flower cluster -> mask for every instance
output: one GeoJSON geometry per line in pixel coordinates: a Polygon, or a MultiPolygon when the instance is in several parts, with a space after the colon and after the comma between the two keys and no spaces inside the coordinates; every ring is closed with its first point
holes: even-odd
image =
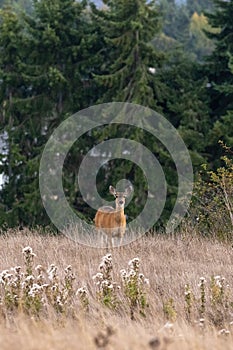
{"type": "Polygon", "coordinates": [[[223,304],[225,296],[225,278],[217,275],[218,276],[212,276],[211,279],[211,287],[210,285],[211,293],[211,301],[213,305],[219,304],[223,304]]]}
{"type": "Polygon", "coordinates": [[[200,310],[199,308],[200,316],[202,317],[204,316],[206,307],[206,289],[205,291],[206,286],[206,282],[207,282],[205,278],[204,277],[200,277],[200,282],[198,286],[199,286],[200,290],[200,295],[201,293],[200,300],[200,310]]]}
{"type": "MultiPolygon", "coordinates": [[[[3,314],[9,311],[15,311],[19,310],[29,314],[31,314],[39,316],[41,312],[47,313],[49,307],[53,308],[58,312],[63,313],[69,311],[72,307],[72,299],[75,295],[74,281],[75,277],[71,265],[67,266],[63,271],[59,271],[58,267],[54,264],[51,264],[47,269],[40,265],[34,266],[34,259],[36,256],[33,252],[31,247],[27,246],[22,251],[25,267],[17,266],[10,269],[12,270],[5,270],[0,273],[0,298],[1,300],[0,307],[3,314]]],[[[85,293],[85,304],[87,304],[87,290],[85,293]]],[[[84,291],[81,296],[82,301],[84,302],[84,291]]]]}
{"type": "Polygon", "coordinates": [[[146,288],[149,284],[149,279],[145,278],[144,274],[139,272],[140,264],[140,258],[135,258],[130,260],[128,264],[128,270],[123,269],[120,271],[121,275],[121,280],[123,285],[123,289],[128,301],[130,307],[130,311],[131,319],[135,319],[135,311],[139,308],[140,313],[145,316],[145,309],[148,305],[146,298],[146,288]]]}
{"type": "MultiPolygon", "coordinates": [[[[24,259],[24,266],[16,266],[8,270],[3,270],[0,274],[0,313],[6,316],[10,313],[19,311],[30,315],[37,316],[48,314],[51,308],[58,313],[67,314],[73,313],[76,297],[79,301],[79,304],[84,311],[89,310],[89,293],[86,286],[75,289],[75,277],[71,264],[61,270],[53,263],[46,267],[39,264],[35,265],[35,255],[31,247],[27,246],[22,251],[24,259]]],[[[149,281],[140,270],[140,262],[139,258],[135,258],[129,261],[127,270],[120,270],[121,283],[123,288],[113,280],[113,269],[112,254],[107,254],[101,260],[97,273],[93,277],[96,290],[97,299],[105,305],[113,309],[125,304],[130,307],[130,314],[132,319],[134,319],[136,310],[145,316],[145,307],[147,306],[146,295],[146,287],[149,283],[149,281]]]]}
{"type": "Polygon", "coordinates": [[[186,317],[188,321],[194,321],[194,323],[198,324],[202,330],[204,329],[206,324],[210,322],[217,327],[224,326],[227,322],[231,322],[232,316],[232,297],[230,294],[230,289],[224,277],[217,275],[215,276],[211,276],[208,280],[204,277],[200,277],[198,285],[199,295],[195,296],[189,284],[186,284],[185,287],[184,297],[185,305],[186,317]]]}
{"type": "Polygon", "coordinates": [[[185,304],[186,316],[189,321],[191,317],[191,312],[192,308],[193,300],[194,299],[193,294],[189,285],[190,284],[186,284],[185,287],[185,304]]]}
{"type": "Polygon", "coordinates": [[[92,276],[96,286],[96,291],[98,299],[100,300],[106,305],[113,308],[116,308],[118,303],[116,295],[116,291],[119,287],[114,281],[113,283],[112,271],[113,269],[112,258],[111,254],[108,254],[103,257],[99,266],[99,271],[96,275],[92,276]]]}
{"type": "Polygon", "coordinates": [[[82,287],[77,290],[76,295],[80,297],[79,298],[81,302],[82,306],[84,309],[88,309],[89,304],[88,293],[87,289],[86,287],[82,287]]]}
{"type": "Polygon", "coordinates": [[[26,273],[27,275],[31,275],[32,273],[32,267],[34,259],[35,255],[36,256],[33,252],[31,247],[30,246],[26,246],[28,247],[23,248],[22,252],[24,257],[26,268],[26,273]]]}

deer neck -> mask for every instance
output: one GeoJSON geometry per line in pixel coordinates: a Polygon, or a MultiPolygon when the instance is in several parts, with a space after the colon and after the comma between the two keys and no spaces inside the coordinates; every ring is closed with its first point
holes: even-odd
{"type": "Polygon", "coordinates": [[[117,214],[118,212],[119,215],[124,214],[124,206],[123,208],[121,207],[117,207],[117,205],[115,210],[117,214]]]}

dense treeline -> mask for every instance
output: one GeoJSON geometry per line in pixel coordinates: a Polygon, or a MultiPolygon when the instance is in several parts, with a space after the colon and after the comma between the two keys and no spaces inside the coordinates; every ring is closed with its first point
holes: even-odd
{"type": "MultiPolygon", "coordinates": [[[[172,0],[149,1],[143,0],[105,0],[103,7],[97,7],[93,2],[68,0],[23,0],[18,2],[1,1],[0,20],[0,133],[3,146],[1,157],[0,173],[4,174],[5,181],[0,192],[0,224],[9,226],[28,225],[49,225],[50,221],[45,212],[40,198],[38,172],[40,159],[43,149],[53,130],[67,117],[80,110],[97,103],[117,101],[130,102],[147,106],[162,114],[178,129],[190,152],[196,173],[202,164],[207,162],[213,169],[221,164],[221,148],[218,143],[220,139],[229,146],[233,145],[233,28],[232,24],[233,0],[227,1],[216,0],[176,2],[172,0]]],[[[139,130],[114,126],[97,129],[82,138],[70,148],[64,167],[64,188],[67,198],[74,209],[88,220],[93,218],[93,211],[82,201],[78,186],[77,176],[80,163],[89,149],[100,141],[119,136],[131,137],[147,146],[158,158],[164,169],[169,190],[167,202],[161,220],[161,224],[168,217],[176,197],[177,184],[175,167],[166,149],[156,140],[139,130]]],[[[101,168],[97,178],[97,187],[103,198],[110,183],[115,184],[122,178],[129,178],[135,187],[134,199],[128,209],[129,216],[134,217],[144,205],[147,195],[146,181],[141,170],[128,160],[108,161],[108,166],[101,168]]]]}

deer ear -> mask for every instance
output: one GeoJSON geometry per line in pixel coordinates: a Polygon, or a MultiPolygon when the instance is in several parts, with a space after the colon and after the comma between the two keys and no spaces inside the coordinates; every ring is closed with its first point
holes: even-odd
{"type": "Polygon", "coordinates": [[[125,191],[125,195],[126,197],[130,196],[131,192],[133,191],[133,187],[132,186],[128,186],[125,191]]]}
{"type": "Polygon", "coordinates": [[[116,195],[116,189],[112,186],[110,184],[109,188],[109,192],[114,196],[116,195]]]}

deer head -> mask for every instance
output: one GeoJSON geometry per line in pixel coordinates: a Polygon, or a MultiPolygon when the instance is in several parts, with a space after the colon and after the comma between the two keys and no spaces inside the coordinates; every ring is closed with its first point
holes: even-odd
{"type": "Polygon", "coordinates": [[[112,186],[109,187],[109,192],[115,197],[116,209],[120,209],[118,210],[124,209],[125,201],[126,198],[129,197],[132,191],[132,186],[128,186],[124,192],[115,191],[117,190],[112,186]]]}

